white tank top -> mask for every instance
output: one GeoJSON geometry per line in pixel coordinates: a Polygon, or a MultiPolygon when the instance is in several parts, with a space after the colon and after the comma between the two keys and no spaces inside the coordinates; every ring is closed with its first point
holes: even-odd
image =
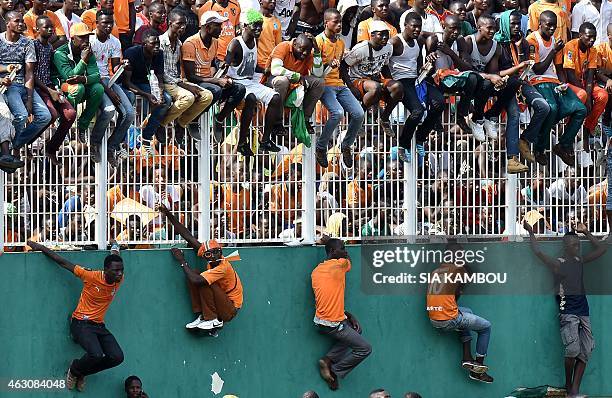
{"type": "Polygon", "coordinates": [[[393,56],[390,58],[389,65],[392,77],[395,80],[418,77],[417,63],[420,50],[419,46],[416,40],[411,48],[403,37],[403,33],[397,37],[399,37],[403,45],[403,53],[398,56],[393,56]]]}
{"type": "Polygon", "coordinates": [[[478,49],[475,34],[467,36],[471,39],[472,46],[472,50],[470,54],[470,62],[474,67],[476,71],[480,72],[484,72],[487,64],[488,64],[495,54],[497,46],[497,43],[494,39],[490,50],[486,55],[482,55],[478,49]]]}
{"type": "MultiPolygon", "coordinates": [[[[533,33],[538,43],[538,56],[539,62],[543,61],[550,53],[553,49],[554,44],[553,41],[555,39],[551,39],[550,44],[547,48],[544,41],[539,32],[535,31],[533,33]]],[[[543,74],[539,75],[535,75],[532,71],[529,78],[536,81],[542,78],[550,78],[558,80],[558,76],[556,70],[553,59],[548,68],[543,74]]]]}
{"type": "Polygon", "coordinates": [[[240,44],[242,48],[242,62],[237,66],[229,66],[228,69],[227,76],[233,79],[237,80],[241,80],[252,79],[254,75],[257,62],[257,47],[256,43],[252,49],[248,47],[241,36],[238,36],[233,39],[237,40],[240,44]]]}

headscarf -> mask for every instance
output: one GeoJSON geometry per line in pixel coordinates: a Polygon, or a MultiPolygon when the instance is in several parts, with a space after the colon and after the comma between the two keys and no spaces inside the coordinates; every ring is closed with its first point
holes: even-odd
{"type": "Polygon", "coordinates": [[[510,26],[510,15],[515,10],[507,10],[500,14],[499,21],[499,28],[498,32],[494,35],[494,40],[500,43],[506,43],[511,41],[510,26]]]}

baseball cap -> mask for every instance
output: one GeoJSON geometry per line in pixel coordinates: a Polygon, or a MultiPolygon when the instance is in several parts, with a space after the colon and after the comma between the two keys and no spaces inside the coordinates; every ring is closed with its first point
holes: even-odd
{"type": "Polygon", "coordinates": [[[200,25],[203,26],[209,23],[222,23],[228,20],[228,18],[226,17],[221,16],[218,12],[214,11],[205,11],[207,12],[203,13],[200,19],[200,25]]]}
{"type": "Polygon", "coordinates": [[[75,24],[70,27],[70,36],[85,36],[93,34],[93,33],[88,26],[84,23],[80,22],[75,24]]]}
{"type": "Polygon", "coordinates": [[[381,21],[372,21],[370,24],[369,29],[369,33],[375,32],[378,31],[389,31],[389,27],[388,26],[385,22],[381,21]]]}

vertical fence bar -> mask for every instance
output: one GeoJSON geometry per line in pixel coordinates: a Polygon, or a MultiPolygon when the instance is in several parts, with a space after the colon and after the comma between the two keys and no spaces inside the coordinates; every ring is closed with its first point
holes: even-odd
{"type": "Polygon", "coordinates": [[[210,152],[211,142],[210,138],[211,130],[209,127],[209,113],[201,114],[199,121],[201,137],[198,149],[198,197],[199,210],[198,223],[198,239],[201,241],[209,240],[210,236],[211,210],[210,195],[210,186],[211,150],[210,152]]]}
{"type": "Polygon", "coordinates": [[[508,174],[506,181],[505,216],[506,230],[510,241],[516,240],[516,233],[517,215],[518,205],[517,201],[518,191],[518,178],[516,174],[508,174]]]}
{"type": "Polygon", "coordinates": [[[105,137],[100,148],[101,154],[101,162],[95,165],[95,179],[96,193],[95,197],[97,213],[96,214],[96,237],[97,245],[99,250],[105,250],[107,245],[107,222],[108,218],[107,209],[107,199],[106,201],[108,167],[107,158],[107,140],[105,137]]]}
{"type": "Polygon", "coordinates": [[[310,149],[304,145],[303,156],[302,178],[303,182],[302,197],[303,210],[302,219],[302,232],[303,242],[306,244],[315,244],[316,228],[316,214],[315,207],[316,199],[315,179],[316,181],[315,170],[315,141],[313,138],[310,149]]]}
{"type": "Polygon", "coordinates": [[[5,185],[6,181],[4,172],[0,172],[0,254],[4,253],[4,243],[5,239],[4,232],[5,225],[4,214],[5,192],[5,185]]]}

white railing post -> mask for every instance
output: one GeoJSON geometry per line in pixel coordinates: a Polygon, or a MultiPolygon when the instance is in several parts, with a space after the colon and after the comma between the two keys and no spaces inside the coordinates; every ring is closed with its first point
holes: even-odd
{"type": "Polygon", "coordinates": [[[4,243],[5,239],[4,232],[4,206],[5,200],[4,196],[5,188],[5,173],[0,171],[0,254],[4,253],[4,243]]]}
{"type": "Polygon", "coordinates": [[[101,155],[101,162],[95,165],[95,184],[97,185],[95,198],[97,211],[96,216],[96,237],[97,245],[99,250],[106,250],[107,244],[107,220],[108,220],[106,195],[107,189],[108,168],[107,149],[107,138],[104,138],[100,147],[101,155]]]}
{"type": "Polygon", "coordinates": [[[505,216],[506,232],[507,232],[509,241],[515,241],[517,232],[516,228],[517,222],[517,210],[518,178],[515,174],[508,174],[506,182],[505,199],[506,203],[505,210],[505,216]]]}
{"type": "Polygon", "coordinates": [[[198,154],[198,202],[199,206],[198,227],[198,240],[203,241],[210,239],[210,230],[211,210],[209,198],[210,196],[210,173],[211,161],[210,140],[211,130],[209,127],[209,112],[200,115],[199,121],[201,140],[199,141],[198,154]]]}
{"type": "MultiPolygon", "coordinates": [[[[417,227],[417,178],[418,156],[415,137],[411,142],[410,154],[411,162],[409,163],[404,163],[404,191],[405,195],[403,207],[406,226],[407,240],[408,243],[413,243],[416,241],[417,227]]],[[[401,129],[398,125],[398,137],[401,133],[401,129]]],[[[404,121],[407,116],[408,115],[404,114],[404,121]]]]}
{"type": "Polygon", "coordinates": [[[316,176],[315,169],[315,150],[316,136],[311,136],[312,140],[310,149],[304,145],[302,176],[303,180],[302,199],[303,210],[302,219],[302,235],[304,244],[314,244],[316,240],[316,222],[315,197],[316,199],[315,180],[316,176]]]}

